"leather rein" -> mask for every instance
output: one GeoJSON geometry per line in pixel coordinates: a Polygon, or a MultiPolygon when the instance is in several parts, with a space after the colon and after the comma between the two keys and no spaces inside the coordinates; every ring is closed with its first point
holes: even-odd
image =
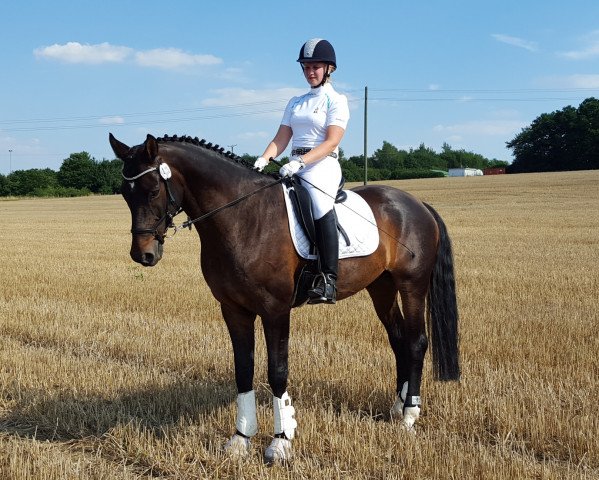
{"type": "Polygon", "coordinates": [[[122,172],[122,177],[126,180],[132,182],[145,175],[158,170],[160,178],[164,181],[167,193],[167,197],[164,215],[150,228],[131,228],[131,234],[148,234],[153,235],[162,245],[166,238],[170,238],[176,234],[179,230],[187,228],[191,229],[192,224],[202,221],[225,209],[233,206],[261,191],[282,183],[282,178],[261,187],[255,190],[194,219],[189,219],[177,227],[174,223],[174,218],[183,211],[183,208],[177,204],[171,189],[169,180],[172,176],[170,168],[166,163],[161,163],[156,167],[152,167],[132,177],[126,177],[122,172]],[[165,223],[165,233],[159,234],[158,229],[162,223],[165,223]],[[166,233],[171,228],[175,229],[171,236],[167,236],[166,233]],[[169,212],[170,206],[174,207],[174,212],[169,212]]]}

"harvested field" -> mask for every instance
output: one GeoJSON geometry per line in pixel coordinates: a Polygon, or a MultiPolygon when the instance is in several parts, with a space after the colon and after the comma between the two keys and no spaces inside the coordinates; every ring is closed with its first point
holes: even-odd
{"type": "Polygon", "coordinates": [[[0,237],[2,245],[0,268],[0,477],[17,479],[258,478],[364,479],[497,478],[529,479],[599,478],[599,313],[599,171],[417,180],[391,182],[434,206],[445,221],[453,240],[461,321],[462,382],[434,383],[428,355],[422,388],[423,408],[416,438],[402,432],[388,419],[395,388],[394,360],[384,331],[365,292],[332,306],[308,306],[292,312],[289,391],[294,400],[299,424],[295,460],[290,466],[265,467],[261,456],[272,435],[272,413],[266,375],[266,353],[260,333],[256,353],[256,389],[261,429],[249,458],[233,462],[221,450],[235,427],[235,395],[232,350],[220,311],[199,271],[199,242],[196,233],[181,232],[166,243],[164,259],[154,268],[143,268],[129,259],[129,211],[121,197],[0,200],[0,237]]]}

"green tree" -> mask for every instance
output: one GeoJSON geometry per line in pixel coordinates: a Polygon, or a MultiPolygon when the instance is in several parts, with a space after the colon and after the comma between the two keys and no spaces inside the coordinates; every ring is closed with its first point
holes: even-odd
{"type": "Polygon", "coordinates": [[[349,159],[340,162],[342,173],[343,176],[347,182],[351,182],[362,181],[364,178],[364,171],[363,166],[361,167],[354,162],[349,159]]]}
{"type": "Polygon", "coordinates": [[[4,175],[0,174],[0,197],[9,195],[8,182],[8,178],[4,175]]]}
{"type": "Polygon", "coordinates": [[[97,172],[96,163],[89,153],[85,152],[73,153],[68,158],[63,161],[58,173],[58,180],[61,186],[68,188],[82,189],[87,188],[91,191],[97,183],[96,178],[97,172]]]}
{"type": "Polygon", "coordinates": [[[36,190],[51,189],[58,186],[56,172],[48,168],[44,169],[39,169],[19,170],[15,171],[8,175],[7,180],[7,194],[17,196],[30,196],[36,194],[36,190]]]}
{"type": "Polygon", "coordinates": [[[525,128],[513,139],[507,143],[507,147],[513,150],[514,161],[510,168],[511,172],[530,172],[593,169],[599,168],[599,100],[591,97],[583,101],[577,109],[571,106],[565,107],[561,110],[550,113],[545,113],[536,118],[531,125],[525,128]]]}
{"type": "Polygon", "coordinates": [[[374,152],[372,163],[372,167],[380,169],[393,170],[403,167],[403,159],[398,149],[394,145],[384,140],[382,147],[374,152]]]}
{"type": "Polygon", "coordinates": [[[122,161],[118,159],[110,160],[111,161],[105,159],[100,162],[96,163],[95,168],[96,172],[94,176],[95,180],[93,184],[90,186],[90,190],[96,193],[105,194],[111,194],[120,193],[120,189],[122,182],[122,161]]]}
{"type": "Polygon", "coordinates": [[[407,169],[431,169],[438,165],[439,161],[437,153],[432,149],[421,143],[418,149],[414,150],[411,149],[404,163],[407,169]]]}

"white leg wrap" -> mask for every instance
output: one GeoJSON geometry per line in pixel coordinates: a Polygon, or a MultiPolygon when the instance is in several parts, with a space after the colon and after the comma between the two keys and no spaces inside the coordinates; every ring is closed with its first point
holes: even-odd
{"type": "Polygon", "coordinates": [[[237,410],[236,427],[237,431],[247,437],[252,437],[258,432],[258,425],[256,411],[255,392],[252,390],[237,396],[237,410]]]}
{"type": "Polygon", "coordinates": [[[408,383],[407,381],[403,383],[400,395],[402,401],[405,402],[407,394],[408,387],[408,383]]]}
{"type": "Polygon", "coordinates": [[[294,417],[295,411],[294,407],[291,404],[291,398],[286,391],[281,398],[273,396],[274,422],[274,431],[275,435],[282,433],[284,433],[288,440],[293,440],[295,431],[297,423],[294,417]]]}
{"type": "Polygon", "coordinates": [[[391,409],[391,416],[402,420],[401,421],[402,427],[411,432],[414,432],[414,423],[418,420],[420,413],[420,397],[416,396],[410,397],[410,403],[414,406],[404,407],[406,401],[408,388],[408,382],[404,382],[401,391],[398,395],[394,404],[391,409]]]}
{"type": "Polygon", "coordinates": [[[239,435],[235,433],[231,438],[226,444],[224,448],[226,453],[232,457],[245,457],[249,453],[250,445],[250,439],[239,435]]]}
{"type": "Polygon", "coordinates": [[[274,438],[270,444],[265,451],[265,459],[266,463],[285,462],[289,462],[292,458],[292,450],[291,441],[283,438],[274,438]]]}
{"type": "Polygon", "coordinates": [[[410,432],[414,432],[414,425],[416,421],[419,417],[420,411],[420,407],[416,406],[411,407],[407,407],[404,409],[403,416],[402,425],[406,430],[410,432]]]}
{"type": "Polygon", "coordinates": [[[401,391],[397,396],[395,401],[391,409],[390,413],[392,417],[397,418],[403,418],[403,408],[405,401],[407,393],[408,387],[408,383],[407,381],[403,383],[401,391]]]}

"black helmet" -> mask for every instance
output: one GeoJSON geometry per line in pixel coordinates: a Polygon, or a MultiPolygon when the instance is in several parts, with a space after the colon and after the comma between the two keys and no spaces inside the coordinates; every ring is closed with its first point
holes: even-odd
{"type": "Polygon", "coordinates": [[[301,63],[316,62],[322,62],[332,66],[336,69],[337,68],[335,51],[331,43],[323,39],[315,38],[310,40],[309,40],[304,44],[300,50],[299,57],[297,61],[301,63]]]}

